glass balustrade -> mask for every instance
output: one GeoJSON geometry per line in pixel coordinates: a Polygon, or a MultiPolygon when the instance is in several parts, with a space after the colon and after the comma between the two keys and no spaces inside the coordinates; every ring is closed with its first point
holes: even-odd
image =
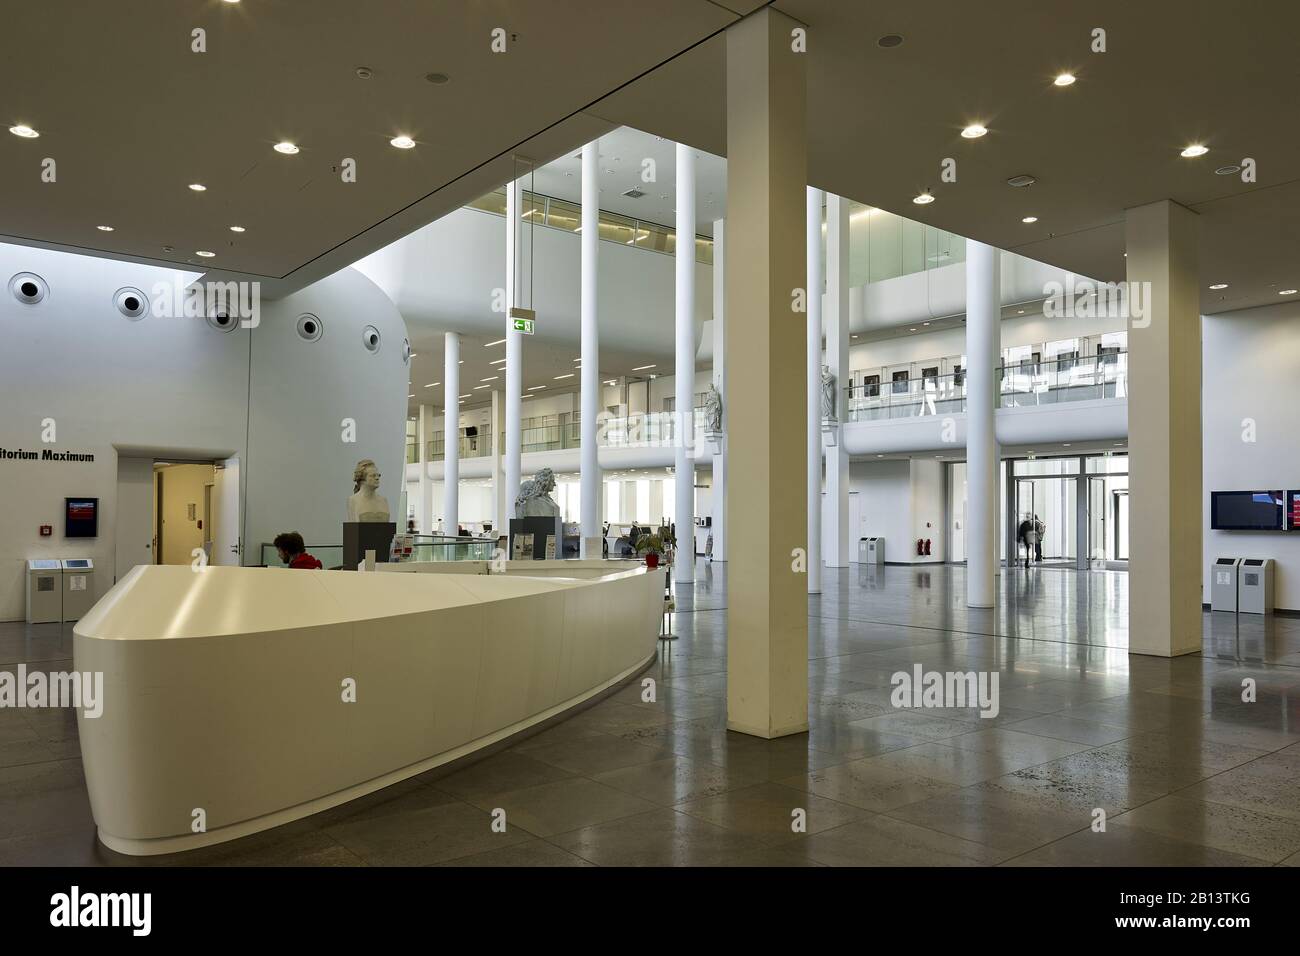
{"type": "MultiPolygon", "coordinates": [[[[441,535],[413,535],[412,561],[428,562],[433,561],[490,560],[497,543],[495,539],[479,538],[463,538],[441,535]]],[[[305,550],[321,561],[324,569],[340,568],[343,558],[343,545],[316,545],[308,544],[305,550]]],[[[285,564],[281,562],[276,548],[270,543],[262,543],[261,548],[261,566],[284,568],[285,564]]]]}
{"type": "MultiPolygon", "coordinates": [[[[1000,407],[1007,408],[1058,404],[1078,401],[1127,398],[1127,352],[1114,352],[1098,356],[1022,362],[998,367],[1000,407]]],[[[848,421],[875,421],[950,414],[966,411],[966,373],[944,375],[914,377],[879,383],[855,385],[845,389],[848,394],[848,421]]]]}

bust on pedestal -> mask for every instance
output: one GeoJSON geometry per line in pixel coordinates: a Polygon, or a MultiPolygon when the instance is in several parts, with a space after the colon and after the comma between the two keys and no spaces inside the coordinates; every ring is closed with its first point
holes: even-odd
{"type": "Polygon", "coordinates": [[[559,506],[550,496],[556,485],[553,470],[544,467],[530,479],[523,482],[515,501],[515,514],[510,523],[510,539],[508,543],[508,554],[513,557],[514,551],[514,538],[520,534],[531,534],[533,538],[533,549],[526,557],[546,558],[546,539],[551,536],[555,544],[553,554],[557,556],[562,555],[562,520],[559,506]]]}
{"type": "Polygon", "coordinates": [[[397,526],[390,519],[388,500],[377,493],[381,475],[372,459],[359,460],[354,472],[354,492],[347,501],[347,520],[344,524],[343,569],[355,569],[367,550],[375,550],[377,561],[387,561],[397,526]]]}

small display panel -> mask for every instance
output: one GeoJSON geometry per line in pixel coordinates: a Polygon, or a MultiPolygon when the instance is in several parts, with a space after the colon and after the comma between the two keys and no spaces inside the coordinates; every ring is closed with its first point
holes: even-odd
{"type": "Polygon", "coordinates": [[[1289,530],[1294,531],[1300,531],[1300,490],[1291,490],[1287,492],[1289,517],[1289,530]]]}
{"type": "Polygon", "coordinates": [[[1280,490],[1252,490],[1250,491],[1212,492],[1210,523],[1213,530],[1261,531],[1286,530],[1286,494],[1280,490]]]}
{"type": "Polygon", "coordinates": [[[98,498],[65,498],[65,536],[71,538],[92,538],[97,537],[98,498]]]}

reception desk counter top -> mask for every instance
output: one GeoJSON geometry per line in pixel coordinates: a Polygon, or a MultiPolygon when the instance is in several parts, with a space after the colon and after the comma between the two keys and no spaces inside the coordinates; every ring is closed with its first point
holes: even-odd
{"type": "Polygon", "coordinates": [[[195,572],[188,567],[139,566],[124,578],[74,628],[75,667],[103,673],[103,714],[97,718],[78,716],[87,785],[101,840],[112,849],[131,854],[164,853],[217,843],[309,815],[474,752],[564,712],[636,674],[654,657],[662,604],[664,571],[622,566],[607,573],[583,568],[591,577],[530,577],[513,569],[507,574],[399,574],[214,567],[195,572]]]}

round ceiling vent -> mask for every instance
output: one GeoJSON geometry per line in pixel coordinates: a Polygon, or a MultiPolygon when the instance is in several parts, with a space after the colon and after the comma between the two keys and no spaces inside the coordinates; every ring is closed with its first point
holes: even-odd
{"type": "Polygon", "coordinates": [[[412,354],[412,349],[408,338],[404,338],[403,343],[402,355],[404,363],[409,365],[412,354]]]}
{"type": "Polygon", "coordinates": [[[1233,175],[1240,172],[1242,168],[1240,165],[1230,164],[1217,168],[1214,174],[1222,176],[1233,175]]]}
{"type": "Polygon", "coordinates": [[[362,338],[363,345],[368,352],[372,353],[376,353],[380,350],[381,342],[381,336],[379,330],[372,325],[368,325],[363,329],[362,338]]]}
{"type": "Polygon", "coordinates": [[[216,330],[227,333],[233,331],[239,324],[237,319],[229,312],[223,309],[209,311],[206,318],[207,324],[216,330]]]}
{"type": "Polygon", "coordinates": [[[143,292],[136,288],[126,287],[118,290],[114,295],[114,305],[123,316],[133,320],[138,320],[144,316],[149,307],[149,301],[143,292]]]}
{"type": "Polygon", "coordinates": [[[34,273],[24,272],[15,275],[10,279],[9,288],[12,295],[20,302],[27,304],[36,304],[43,300],[48,293],[48,287],[44,279],[34,273]]]}
{"type": "Polygon", "coordinates": [[[319,317],[310,313],[305,313],[298,318],[296,326],[298,336],[306,341],[313,342],[317,341],[323,336],[323,324],[319,317]]]}
{"type": "Polygon", "coordinates": [[[891,48],[899,46],[904,42],[903,36],[896,34],[888,34],[880,37],[877,41],[878,46],[884,48],[891,48]]]}

